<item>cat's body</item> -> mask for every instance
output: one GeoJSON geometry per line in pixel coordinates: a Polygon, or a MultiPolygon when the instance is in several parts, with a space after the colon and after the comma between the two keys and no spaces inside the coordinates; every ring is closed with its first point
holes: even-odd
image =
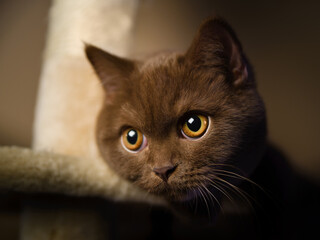
{"type": "Polygon", "coordinates": [[[275,210],[282,193],[278,188],[281,184],[276,182],[274,192],[270,192],[268,183],[274,183],[272,179],[279,181],[276,170],[270,177],[269,172],[274,170],[272,166],[277,165],[277,158],[271,154],[272,150],[266,143],[266,119],[264,105],[257,91],[254,77],[249,64],[242,51],[241,45],[229,25],[220,19],[216,18],[207,21],[203,24],[190,47],[184,54],[172,53],[163,53],[143,61],[132,61],[116,57],[90,45],[86,45],[86,53],[101,81],[106,93],[105,101],[97,125],[97,141],[101,154],[112,168],[120,175],[151,194],[165,198],[178,214],[189,214],[197,220],[197,216],[212,221],[222,213],[232,209],[246,215],[258,206],[260,210],[265,208],[264,203],[268,202],[268,208],[275,210]]]}

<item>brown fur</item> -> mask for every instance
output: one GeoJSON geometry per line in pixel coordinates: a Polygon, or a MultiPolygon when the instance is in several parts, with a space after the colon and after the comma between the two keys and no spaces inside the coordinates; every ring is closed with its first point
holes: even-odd
{"type": "MultiPolygon", "coordinates": [[[[140,187],[149,193],[165,197],[170,201],[185,201],[200,195],[202,186],[206,186],[217,197],[222,193],[212,186],[211,181],[218,181],[225,178],[218,170],[234,171],[248,177],[258,164],[263,154],[265,145],[266,125],[265,111],[263,103],[256,89],[253,75],[249,65],[242,51],[241,45],[229,25],[219,18],[213,18],[203,23],[192,44],[185,54],[171,53],[164,53],[157,55],[142,62],[121,59],[91,45],[86,45],[86,53],[104,87],[106,94],[106,100],[98,118],[97,127],[97,141],[102,156],[117,173],[140,187]],[[190,112],[201,113],[210,117],[211,123],[207,132],[201,139],[194,141],[183,138],[180,131],[183,117],[190,112]],[[129,126],[140,130],[146,137],[148,141],[147,147],[138,153],[129,153],[122,147],[120,140],[122,131],[129,126]],[[169,165],[177,166],[167,182],[158,177],[152,169],[169,165]]],[[[228,179],[228,181],[235,184],[238,182],[228,179]]]]}

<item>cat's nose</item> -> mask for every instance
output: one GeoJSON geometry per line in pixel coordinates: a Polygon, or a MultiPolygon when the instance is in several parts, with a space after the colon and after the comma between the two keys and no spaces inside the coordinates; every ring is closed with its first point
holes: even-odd
{"type": "Polygon", "coordinates": [[[153,172],[158,176],[164,181],[167,182],[172,173],[174,172],[177,166],[169,165],[171,166],[160,167],[156,168],[158,167],[153,168],[153,172]]]}

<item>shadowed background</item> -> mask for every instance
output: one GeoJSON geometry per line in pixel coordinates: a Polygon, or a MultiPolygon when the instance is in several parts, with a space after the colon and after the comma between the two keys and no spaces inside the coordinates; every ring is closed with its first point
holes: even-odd
{"type": "MultiPolygon", "coordinates": [[[[270,139],[285,152],[295,166],[316,177],[320,174],[320,106],[320,88],[318,60],[320,53],[320,17],[318,13],[320,3],[306,1],[302,6],[300,1],[224,1],[220,0],[212,1],[184,1],[180,0],[170,1],[141,0],[141,5],[138,10],[134,41],[132,43],[132,55],[139,54],[144,54],[163,49],[176,49],[183,50],[188,47],[197,28],[203,19],[215,13],[225,18],[234,28],[255,70],[258,86],[267,106],[270,139]]],[[[0,3],[0,128],[0,145],[6,145],[31,146],[33,117],[41,65],[41,57],[44,46],[50,0],[13,1],[3,0],[0,3]]]]}

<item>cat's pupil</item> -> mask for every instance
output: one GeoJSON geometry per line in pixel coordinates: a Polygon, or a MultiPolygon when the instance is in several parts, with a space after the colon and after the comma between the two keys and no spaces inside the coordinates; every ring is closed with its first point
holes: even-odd
{"type": "Polygon", "coordinates": [[[187,120],[187,125],[190,130],[194,132],[197,132],[201,127],[201,119],[197,116],[196,115],[191,117],[187,120]]]}
{"type": "Polygon", "coordinates": [[[129,131],[127,135],[127,139],[128,143],[132,144],[132,145],[136,144],[138,139],[138,135],[137,131],[136,131],[132,129],[132,130],[129,131]]]}

